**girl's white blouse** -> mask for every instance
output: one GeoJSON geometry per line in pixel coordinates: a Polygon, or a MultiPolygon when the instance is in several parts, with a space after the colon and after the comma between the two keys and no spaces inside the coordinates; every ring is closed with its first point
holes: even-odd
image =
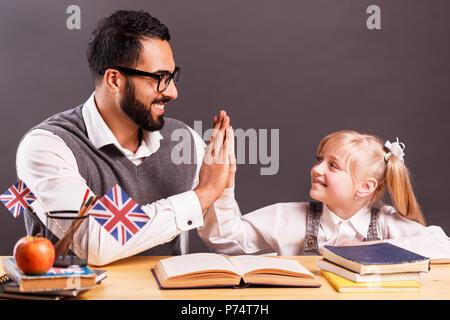
{"type": "MultiPolygon", "coordinates": [[[[227,188],[219,200],[215,201],[214,210],[209,211],[204,218],[204,226],[198,229],[199,236],[216,252],[232,255],[239,254],[265,254],[275,252],[279,255],[288,256],[301,255],[303,250],[309,206],[309,202],[300,202],[278,203],[259,209],[242,216],[234,196],[234,188],[227,188]]],[[[432,259],[450,259],[450,239],[439,226],[431,226],[425,227],[398,214],[392,206],[383,205],[380,209],[380,215],[377,224],[378,236],[383,240],[432,259]]],[[[349,241],[363,241],[366,237],[370,221],[370,208],[364,207],[350,218],[346,220],[340,218],[324,205],[319,227],[318,242],[319,250],[322,251],[324,245],[337,245],[349,241]]]]}

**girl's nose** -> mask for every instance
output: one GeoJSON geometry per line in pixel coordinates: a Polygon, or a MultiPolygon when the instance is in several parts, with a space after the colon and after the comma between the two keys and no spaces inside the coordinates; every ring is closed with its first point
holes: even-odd
{"type": "Polygon", "coordinates": [[[312,168],[312,172],[313,172],[320,175],[323,174],[324,170],[323,162],[324,163],[323,161],[319,163],[316,163],[312,168]]]}

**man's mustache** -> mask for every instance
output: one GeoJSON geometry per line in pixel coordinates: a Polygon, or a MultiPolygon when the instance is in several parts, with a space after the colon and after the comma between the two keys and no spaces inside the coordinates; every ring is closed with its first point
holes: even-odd
{"type": "Polygon", "coordinates": [[[154,101],[150,104],[164,104],[170,101],[172,99],[164,98],[160,98],[162,99],[158,99],[152,100],[154,101]]]}

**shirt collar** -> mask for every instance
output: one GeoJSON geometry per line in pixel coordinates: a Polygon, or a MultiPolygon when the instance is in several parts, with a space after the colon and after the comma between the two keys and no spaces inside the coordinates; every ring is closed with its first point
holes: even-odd
{"type": "Polygon", "coordinates": [[[362,208],[350,218],[346,220],[342,219],[329,209],[325,203],[323,206],[323,212],[321,218],[321,225],[326,235],[332,234],[336,232],[336,227],[341,223],[345,223],[351,225],[362,237],[366,238],[371,218],[371,212],[370,207],[366,206],[362,208]]]}
{"type": "MultiPolygon", "coordinates": [[[[94,96],[96,92],[94,92],[85,103],[82,110],[82,113],[86,128],[88,137],[94,146],[98,149],[106,145],[113,144],[124,153],[131,153],[131,151],[125,149],[121,146],[112,132],[102,118],[97,108],[94,96]]],[[[146,157],[157,151],[160,146],[160,140],[163,138],[160,131],[149,131],[143,130],[143,132],[141,144],[136,152],[136,157],[146,157]]]]}

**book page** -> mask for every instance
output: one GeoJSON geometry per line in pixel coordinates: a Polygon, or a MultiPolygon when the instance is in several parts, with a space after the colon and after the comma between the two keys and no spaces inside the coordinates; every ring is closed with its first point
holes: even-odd
{"type": "Polygon", "coordinates": [[[238,273],[233,266],[228,260],[227,258],[218,254],[210,253],[195,253],[193,254],[181,255],[160,260],[160,263],[163,267],[168,278],[194,273],[204,272],[210,270],[223,270],[234,274],[238,273]]]}
{"type": "Polygon", "coordinates": [[[274,271],[282,271],[294,274],[309,276],[313,277],[312,273],[298,262],[299,261],[294,260],[278,258],[256,256],[246,255],[237,256],[229,257],[229,259],[233,265],[240,274],[246,274],[255,271],[263,269],[271,269],[274,271]]]}

